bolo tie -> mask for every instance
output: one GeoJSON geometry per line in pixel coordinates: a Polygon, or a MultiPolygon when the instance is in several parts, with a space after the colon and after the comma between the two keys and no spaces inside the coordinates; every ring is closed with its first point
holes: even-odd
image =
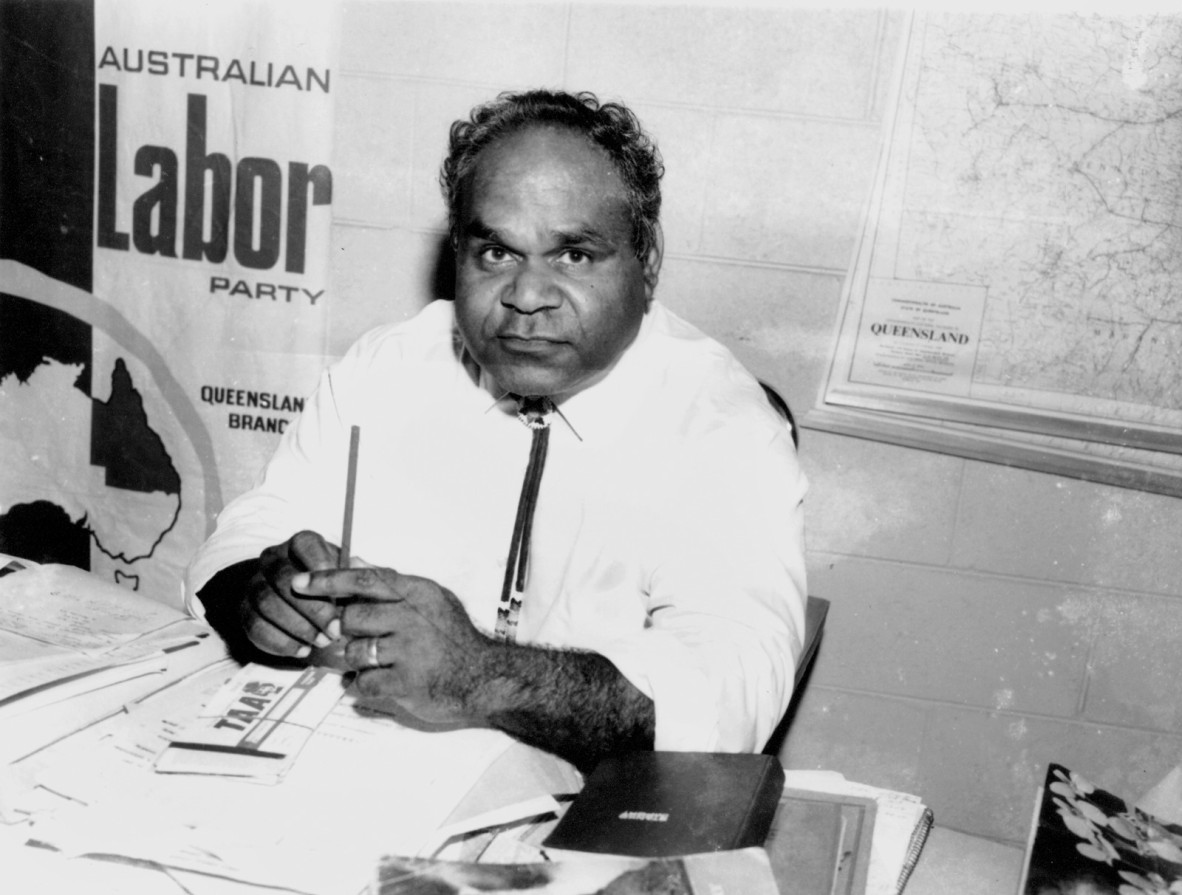
{"type": "Polygon", "coordinates": [[[547,452],[551,412],[556,408],[549,398],[535,396],[519,398],[518,419],[532,431],[531,449],[519,499],[507,561],[495,628],[495,636],[502,641],[515,642],[522,598],[526,584],[533,517],[547,452]]]}

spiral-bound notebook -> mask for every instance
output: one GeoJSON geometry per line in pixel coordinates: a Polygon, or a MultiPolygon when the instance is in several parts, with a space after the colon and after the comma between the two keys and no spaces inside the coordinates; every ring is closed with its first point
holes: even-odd
{"type": "MultiPolygon", "coordinates": [[[[901,895],[918,861],[933,823],[933,813],[918,796],[847,780],[840,773],[828,771],[790,771],[786,772],[785,789],[831,793],[851,800],[855,797],[872,800],[875,806],[871,837],[872,841],[864,888],[865,895],[901,895]]],[[[860,895],[860,888],[845,889],[852,895],[860,895]]]]}

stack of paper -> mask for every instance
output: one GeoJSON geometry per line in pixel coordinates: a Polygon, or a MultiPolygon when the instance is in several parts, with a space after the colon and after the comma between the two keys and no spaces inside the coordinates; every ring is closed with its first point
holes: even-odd
{"type": "Polygon", "coordinates": [[[513,823],[558,807],[549,794],[556,762],[565,766],[571,792],[580,780],[572,768],[492,730],[425,731],[408,727],[360,705],[338,673],[321,669],[242,667],[227,657],[221,640],[204,625],[178,611],[68,566],[5,566],[0,556],[0,760],[0,850],[22,849],[33,842],[53,849],[63,867],[74,856],[98,855],[152,866],[185,878],[186,891],[212,891],[230,882],[271,886],[318,895],[357,895],[384,854],[432,854],[447,842],[493,824],[513,823]]]}
{"type": "MultiPolygon", "coordinates": [[[[1,786],[14,810],[27,817],[27,837],[71,855],[96,854],[115,855],[186,873],[322,895],[354,895],[365,887],[383,854],[432,854],[447,836],[466,832],[454,819],[473,813],[456,809],[489,771],[523,766],[507,759],[512,752],[528,749],[500,732],[489,730],[422,731],[361,708],[336,674],[322,678],[338,687],[336,705],[310,735],[285,775],[265,786],[261,777],[157,772],[157,758],[191,734],[195,720],[231,692],[242,692],[238,669],[213,666],[103,722],[47,747],[9,770],[14,777],[1,786]]],[[[519,779],[507,779],[498,800],[481,793],[479,813],[469,824],[516,821],[544,810],[534,798],[514,807],[519,794],[537,795],[519,779]]],[[[279,682],[290,693],[292,681],[279,682]]]]}
{"type": "Polygon", "coordinates": [[[208,626],[171,607],[71,566],[24,563],[25,568],[0,575],[0,723],[7,733],[0,741],[0,762],[12,762],[182,678],[196,670],[225,658],[225,647],[208,626]]]}

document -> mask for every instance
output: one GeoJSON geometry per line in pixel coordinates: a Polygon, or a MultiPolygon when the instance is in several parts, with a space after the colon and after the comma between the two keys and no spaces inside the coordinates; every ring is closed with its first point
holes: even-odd
{"type": "Polygon", "coordinates": [[[6,730],[0,741],[0,763],[17,760],[154,692],[195,670],[225,658],[225,647],[206,624],[168,606],[72,566],[36,564],[0,558],[0,669],[0,723],[6,730]]]}
{"type": "MultiPolygon", "coordinates": [[[[207,635],[209,629],[181,612],[70,565],[37,565],[0,576],[0,717],[45,705],[46,689],[53,684],[65,685],[117,666],[157,664],[166,653],[207,635]]],[[[78,687],[47,695],[56,700],[103,685],[91,679],[78,687]]],[[[146,672],[142,666],[106,675],[105,682],[127,679],[146,672]]]]}
{"type": "Polygon", "coordinates": [[[7,831],[57,850],[61,858],[100,854],[151,864],[216,886],[231,881],[321,895],[358,895],[384,854],[431,855],[449,838],[466,836],[478,824],[509,824],[546,810],[525,764],[512,758],[525,747],[496,730],[421,730],[367,709],[348,688],[349,678],[321,669],[280,670],[238,665],[204,623],[77,569],[46,565],[0,573],[0,719],[15,718],[0,738],[0,779],[0,818],[7,831]],[[219,757],[258,762],[265,752],[282,759],[263,758],[264,770],[225,767],[219,757]]]}
{"type": "Polygon", "coordinates": [[[153,862],[165,867],[321,895],[354,895],[364,888],[383,854],[417,855],[438,845],[437,832],[489,768],[510,749],[521,747],[501,732],[486,730],[421,731],[402,725],[391,717],[364,711],[347,690],[302,749],[298,760],[277,785],[262,785],[250,778],[156,773],[155,761],[238,670],[220,665],[200,673],[117,716],[39,752],[20,764],[31,837],[70,854],[104,853],[153,862]]]}
{"type": "MultiPolygon", "coordinates": [[[[51,647],[27,658],[11,658],[21,652],[25,643],[36,643],[0,632],[0,719],[11,718],[59,701],[93,691],[102,687],[144,675],[165,672],[170,666],[169,656],[184,649],[199,646],[207,639],[217,640],[203,623],[193,620],[169,630],[171,636],[139,641],[106,653],[78,653],[51,647]],[[14,645],[12,640],[24,641],[14,645]]],[[[223,649],[215,646],[214,652],[224,653],[223,649]]]]}
{"type": "Polygon", "coordinates": [[[0,629],[48,644],[83,652],[104,652],[189,618],[183,612],[72,566],[47,563],[0,577],[0,629]]]}
{"type": "Polygon", "coordinates": [[[339,672],[319,667],[281,669],[253,663],[241,669],[201,710],[198,717],[173,738],[154,763],[158,773],[187,773],[247,777],[260,782],[277,783],[294,764],[302,748],[344,693],[339,672]]]}

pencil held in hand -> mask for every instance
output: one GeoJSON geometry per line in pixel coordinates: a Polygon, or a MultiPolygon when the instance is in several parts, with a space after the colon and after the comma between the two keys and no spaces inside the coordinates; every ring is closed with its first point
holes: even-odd
{"type": "Polygon", "coordinates": [[[355,491],[360,434],[360,428],[357,424],[351,427],[346,484],[344,511],[338,568],[349,568],[355,491]]]}

